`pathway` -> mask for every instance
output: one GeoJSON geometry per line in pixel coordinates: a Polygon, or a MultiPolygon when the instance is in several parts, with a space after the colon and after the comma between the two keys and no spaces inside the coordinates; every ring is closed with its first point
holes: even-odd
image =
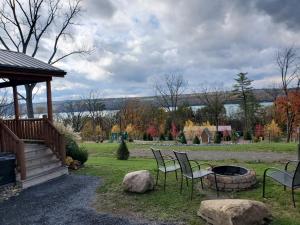
{"type": "Polygon", "coordinates": [[[21,192],[19,196],[13,197],[6,201],[0,203],[0,224],[3,225],[98,225],[135,225],[158,224],[154,222],[148,222],[119,217],[108,214],[97,213],[90,205],[93,200],[96,188],[99,186],[101,180],[97,177],[74,175],[67,175],[43,184],[32,187],[21,192]]]}

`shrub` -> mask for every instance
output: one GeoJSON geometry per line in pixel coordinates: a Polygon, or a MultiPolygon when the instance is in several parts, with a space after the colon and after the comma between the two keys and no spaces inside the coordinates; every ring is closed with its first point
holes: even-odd
{"type": "Polygon", "coordinates": [[[81,147],[79,147],[79,149],[73,153],[73,156],[70,156],[74,159],[77,160],[82,164],[84,164],[88,159],[88,152],[85,148],[81,147]]]}
{"type": "Polygon", "coordinates": [[[148,138],[147,136],[148,141],[153,141],[153,136],[152,138],[151,134],[148,134],[148,138]]]}
{"type": "Polygon", "coordinates": [[[198,136],[195,136],[193,140],[193,144],[200,144],[200,140],[199,140],[198,136]]]}
{"type": "Polygon", "coordinates": [[[62,123],[56,122],[54,123],[55,127],[59,130],[58,131],[64,135],[67,140],[69,138],[77,141],[79,141],[81,140],[80,134],[79,136],[79,133],[75,132],[71,126],[66,126],[62,123]]]}
{"type": "Polygon", "coordinates": [[[164,134],[160,134],[159,140],[161,141],[165,141],[165,137],[164,134]]]}
{"type": "Polygon", "coordinates": [[[237,143],[239,136],[239,134],[237,132],[233,131],[232,131],[231,135],[231,139],[233,143],[237,143]]]}
{"type": "Polygon", "coordinates": [[[125,143],[124,139],[122,139],[117,151],[117,159],[122,160],[127,160],[129,158],[129,154],[130,154],[127,147],[126,142],[125,143]]]}
{"type": "Polygon", "coordinates": [[[187,143],[184,133],[182,132],[179,137],[179,142],[183,144],[187,144],[187,143]]]}
{"type": "Polygon", "coordinates": [[[68,156],[72,156],[70,157],[74,158],[72,157],[73,153],[74,152],[79,150],[79,147],[75,140],[73,139],[69,136],[65,136],[65,139],[66,143],[65,141],[66,147],[66,155],[68,156]]]}
{"type": "Polygon", "coordinates": [[[173,137],[171,132],[168,132],[168,139],[169,141],[173,140],[173,137]]]}
{"type": "Polygon", "coordinates": [[[129,142],[133,142],[135,141],[131,138],[129,138],[128,140],[129,142]]]}
{"type": "Polygon", "coordinates": [[[245,131],[244,134],[244,140],[252,140],[252,136],[250,132],[251,131],[245,131]]]}
{"type": "Polygon", "coordinates": [[[221,136],[220,132],[216,132],[214,139],[214,143],[219,144],[221,143],[221,136]]]}
{"type": "Polygon", "coordinates": [[[81,162],[81,164],[83,164],[87,161],[88,157],[88,151],[85,149],[81,147],[79,147],[75,140],[70,137],[71,136],[66,136],[66,155],[70,157],[74,160],[77,160],[81,162]]]}
{"type": "Polygon", "coordinates": [[[146,141],[148,140],[148,136],[147,133],[143,133],[143,140],[146,141]]]}

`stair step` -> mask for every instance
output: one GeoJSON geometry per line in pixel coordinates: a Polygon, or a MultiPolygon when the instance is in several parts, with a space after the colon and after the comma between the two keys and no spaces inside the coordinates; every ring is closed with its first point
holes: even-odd
{"type": "Polygon", "coordinates": [[[56,160],[58,160],[56,156],[52,153],[44,153],[46,154],[37,155],[33,157],[28,158],[24,158],[26,159],[26,167],[32,167],[38,165],[44,164],[48,162],[58,161],[56,160]]]}
{"type": "Polygon", "coordinates": [[[60,161],[58,159],[52,162],[49,162],[37,165],[31,167],[27,167],[27,176],[33,176],[50,170],[61,166],[62,165],[60,161]]]}
{"type": "MultiPolygon", "coordinates": [[[[61,167],[62,166],[61,162],[57,159],[56,161],[44,163],[42,164],[36,165],[29,167],[26,168],[26,173],[27,177],[35,176],[41,173],[46,172],[55,168],[61,167]]],[[[20,174],[17,174],[17,180],[20,180],[20,174]]]]}
{"type": "Polygon", "coordinates": [[[29,144],[27,143],[32,144],[43,144],[46,142],[44,140],[40,140],[28,139],[22,139],[22,140],[25,144],[29,144]]]}
{"type": "Polygon", "coordinates": [[[68,171],[67,167],[61,166],[56,168],[55,168],[41,173],[34,176],[29,177],[25,180],[21,181],[21,184],[23,189],[28,188],[35,185],[43,183],[50,180],[54,179],[63,175],[69,174],[68,173],[68,171]]]}
{"type": "Polygon", "coordinates": [[[51,154],[51,152],[54,156],[54,153],[50,150],[52,149],[46,148],[45,149],[41,149],[29,151],[25,151],[25,159],[35,158],[42,157],[48,154],[51,154]]]}

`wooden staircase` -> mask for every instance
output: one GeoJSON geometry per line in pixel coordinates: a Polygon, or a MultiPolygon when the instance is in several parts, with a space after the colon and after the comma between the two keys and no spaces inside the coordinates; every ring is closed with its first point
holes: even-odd
{"type": "Polygon", "coordinates": [[[17,181],[21,183],[23,189],[36,185],[63,175],[68,174],[68,170],[65,166],[65,157],[66,155],[65,150],[64,137],[45,116],[43,119],[8,120],[0,120],[0,152],[10,152],[16,154],[16,161],[17,181]]]}
{"type": "Polygon", "coordinates": [[[25,180],[21,180],[18,174],[17,179],[21,184],[23,188],[27,188],[44,182],[58,177],[69,173],[67,167],[63,166],[62,163],[51,150],[50,148],[46,146],[43,142],[39,141],[33,142],[35,141],[30,141],[30,143],[25,142],[24,148],[25,152],[26,170],[27,175],[25,180]]]}

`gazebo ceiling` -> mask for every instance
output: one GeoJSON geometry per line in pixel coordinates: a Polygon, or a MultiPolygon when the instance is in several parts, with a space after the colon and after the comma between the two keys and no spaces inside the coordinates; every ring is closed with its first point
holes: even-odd
{"type": "Polygon", "coordinates": [[[64,77],[66,74],[66,72],[51,65],[29,56],[23,53],[5,50],[0,50],[0,78],[4,78],[8,79],[4,82],[0,83],[0,88],[21,85],[31,83],[47,81],[52,80],[52,77],[64,77]]]}

